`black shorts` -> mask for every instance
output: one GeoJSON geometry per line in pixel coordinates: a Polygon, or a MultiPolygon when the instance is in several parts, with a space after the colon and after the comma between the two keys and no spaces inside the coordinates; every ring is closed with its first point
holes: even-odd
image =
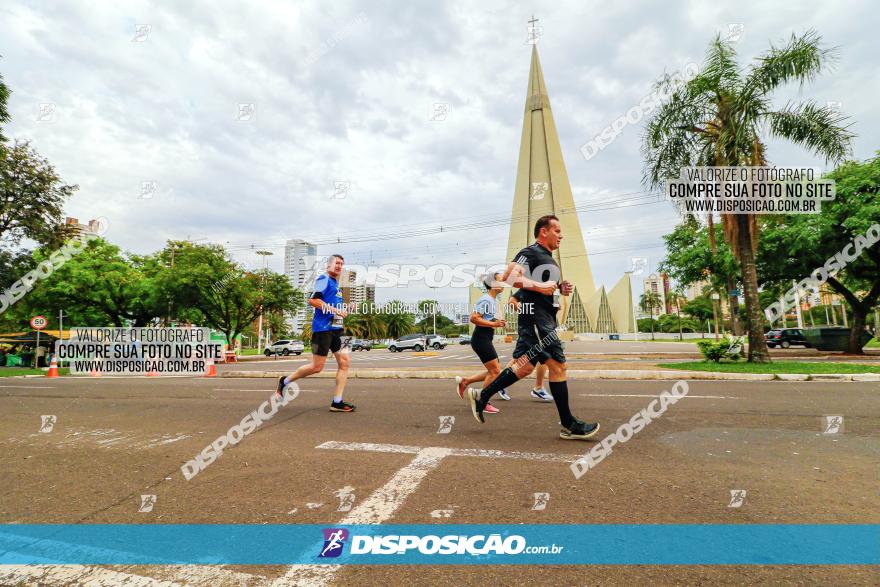
{"type": "Polygon", "coordinates": [[[326,357],[329,352],[335,353],[339,351],[342,346],[341,338],[342,328],[333,330],[313,333],[311,339],[311,351],[313,355],[326,357]]]}
{"type": "Polygon", "coordinates": [[[533,365],[539,363],[544,364],[549,358],[564,364],[566,360],[564,354],[562,343],[556,331],[556,324],[555,317],[547,316],[543,317],[537,313],[534,320],[524,321],[521,316],[518,325],[518,339],[512,355],[514,361],[524,356],[533,365]]]}
{"type": "Polygon", "coordinates": [[[494,333],[493,329],[485,327],[476,327],[473,335],[471,338],[471,347],[477,355],[482,363],[486,363],[499,358],[493,344],[493,339],[494,333]]]}

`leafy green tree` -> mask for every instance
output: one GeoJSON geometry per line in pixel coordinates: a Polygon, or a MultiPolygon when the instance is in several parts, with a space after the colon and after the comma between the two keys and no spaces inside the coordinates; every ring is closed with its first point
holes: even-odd
{"type": "Polygon", "coordinates": [[[220,245],[198,245],[187,242],[171,242],[161,256],[169,260],[169,267],[163,285],[167,297],[175,306],[179,315],[186,315],[194,324],[206,324],[224,333],[228,341],[234,340],[263,312],[267,314],[278,312],[295,312],[303,303],[302,293],[292,287],[285,276],[269,272],[252,272],[244,270],[227,257],[225,250],[220,245]]]}
{"type": "MultiPolygon", "coordinates": [[[[89,241],[78,254],[73,255],[48,277],[37,282],[34,288],[22,301],[22,311],[43,313],[54,322],[60,309],[68,316],[64,323],[74,326],[142,326],[152,323],[161,311],[163,298],[156,278],[157,264],[153,258],[123,254],[117,246],[99,238],[89,241]]],[[[33,253],[37,264],[50,258],[53,251],[47,246],[33,253]]]]}
{"type": "Polygon", "coordinates": [[[850,260],[843,259],[846,266],[827,279],[828,285],[845,299],[852,312],[849,353],[862,354],[860,336],[865,328],[868,316],[880,298],[880,244],[866,245],[865,236],[870,226],[880,224],[880,152],[876,157],[867,161],[845,163],[826,176],[836,182],[836,199],[823,202],[821,214],[809,215],[791,215],[768,217],[762,229],[764,236],[759,254],[758,267],[767,285],[774,287],[774,301],[795,282],[810,277],[819,267],[826,271],[839,263],[825,264],[843,250],[848,257],[856,251],[849,245],[860,239],[861,254],[850,260]]]}
{"type": "Polygon", "coordinates": [[[7,104],[10,93],[8,86],[4,83],[2,75],[0,75],[0,152],[4,148],[3,143],[5,143],[7,139],[3,134],[2,124],[7,122],[11,119],[8,113],[7,104]]]}
{"type": "Polygon", "coordinates": [[[415,330],[421,332],[429,333],[433,332],[435,320],[436,320],[436,328],[438,332],[453,325],[453,320],[442,314],[438,313],[434,316],[431,316],[430,314],[415,324],[415,330]]]}
{"type": "MultiPolygon", "coordinates": [[[[651,331],[652,333],[659,325],[658,321],[652,318],[642,318],[637,320],[637,328],[639,332],[651,331]]],[[[653,339],[653,333],[651,338],[653,339]]]]}
{"type": "MultiPolygon", "coordinates": [[[[710,46],[701,72],[681,87],[675,89],[648,124],[643,147],[646,162],[645,183],[656,189],[668,178],[678,177],[680,168],[695,165],[728,166],[766,166],[765,146],[768,138],[787,139],[831,161],[841,161],[849,152],[852,135],[847,129],[844,117],[830,108],[808,102],[797,104],[790,103],[778,110],[773,108],[772,93],[789,82],[805,84],[827,69],[833,56],[832,52],[821,47],[820,36],[811,30],[800,36],[793,35],[784,47],[772,47],[745,70],[739,68],[733,43],[717,37],[710,46]]],[[[763,334],[763,317],[758,296],[758,280],[755,257],[758,240],[757,215],[721,214],[725,237],[740,264],[749,334],[749,361],[769,363],[770,357],[763,334]]],[[[660,85],[670,89],[674,81],[668,76],[660,85]]]]}
{"type": "Polygon", "coordinates": [[[25,142],[17,142],[11,148],[0,146],[0,245],[16,246],[25,238],[44,244],[57,247],[73,234],[63,223],[64,216],[63,207],[79,186],[65,184],[49,161],[41,156],[25,142]]]}
{"type": "Polygon", "coordinates": [[[713,306],[712,301],[708,295],[701,295],[683,305],[683,309],[686,314],[692,317],[702,324],[705,324],[706,320],[710,320],[713,319],[713,306]]]}

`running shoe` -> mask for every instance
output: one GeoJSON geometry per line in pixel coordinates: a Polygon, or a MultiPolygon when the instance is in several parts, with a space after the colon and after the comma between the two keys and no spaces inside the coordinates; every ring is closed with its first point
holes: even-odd
{"type": "Polygon", "coordinates": [[[542,388],[534,388],[531,392],[530,396],[541,401],[548,402],[553,401],[552,396],[542,388]]]}
{"type": "Polygon", "coordinates": [[[338,402],[332,402],[330,408],[330,412],[352,412],[356,410],[355,406],[344,401],[338,402]]]}
{"type": "Polygon", "coordinates": [[[285,381],[286,377],[282,376],[279,379],[276,385],[276,389],[275,390],[274,395],[276,399],[282,399],[283,397],[284,388],[286,387],[285,381]]]}
{"type": "Polygon", "coordinates": [[[560,437],[569,440],[586,440],[594,436],[598,431],[600,427],[598,423],[587,423],[574,418],[572,424],[567,428],[563,427],[560,432],[560,437]]]}
{"type": "Polygon", "coordinates": [[[501,411],[497,408],[496,408],[489,403],[487,403],[484,409],[484,413],[487,414],[496,414],[500,412],[501,411]]]}
{"type": "Polygon", "coordinates": [[[468,401],[469,401],[474,418],[480,423],[484,423],[485,421],[483,415],[484,410],[486,406],[485,405],[480,398],[481,390],[472,388],[468,388],[466,393],[468,401]]]}
{"type": "Polygon", "coordinates": [[[463,383],[463,379],[460,375],[455,377],[456,385],[456,390],[461,399],[465,399],[465,389],[463,383]]]}
{"type": "Polygon", "coordinates": [[[498,392],[499,397],[503,400],[508,401],[512,400],[508,394],[506,389],[503,389],[498,392]]]}

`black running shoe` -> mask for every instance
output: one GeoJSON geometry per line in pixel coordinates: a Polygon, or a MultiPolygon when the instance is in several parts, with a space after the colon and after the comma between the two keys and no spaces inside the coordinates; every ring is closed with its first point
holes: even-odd
{"type": "Polygon", "coordinates": [[[283,397],[284,388],[286,387],[285,380],[286,377],[282,376],[279,379],[276,385],[276,390],[275,388],[274,396],[278,399],[284,398],[283,397]]]}
{"type": "Polygon", "coordinates": [[[485,422],[483,414],[486,404],[481,399],[481,390],[472,388],[468,388],[466,392],[466,396],[469,401],[473,415],[480,424],[485,422]]]}
{"type": "Polygon", "coordinates": [[[594,436],[598,431],[600,427],[598,423],[587,423],[574,418],[572,424],[567,428],[563,427],[560,432],[560,437],[569,440],[586,440],[594,436]]]}
{"type": "Polygon", "coordinates": [[[355,406],[344,401],[338,402],[332,402],[330,408],[330,412],[355,412],[355,406]]]}

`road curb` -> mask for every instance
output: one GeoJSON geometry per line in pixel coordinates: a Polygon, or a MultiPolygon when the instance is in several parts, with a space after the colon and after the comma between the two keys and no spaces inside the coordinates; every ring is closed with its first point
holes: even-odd
{"type": "Polygon", "coordinates": [[[869,382],[880,382],[880,373],[870,373],[868,374],[852,374],[852,381],[869,382]]]}
{"type": "Polygon", "coordinates": [[[805,381],[809,380],[809,374],[777,374],[777,378],[782,381],[805,381]]]}
{"type": "MultiPolygon", "coordinates": [[[[880,381],[880,374],[765,374],[662,370],[568,370],[567,375],[570,380],[682,380],[777,381],[880,381]]],[[[444,370],[420,370],[416,371],[400,370],[354,369],[349,372],[349,378],[366,379],[451,379],[462,373],[458,371],[444,370]]],[[[286,371],[241,371],[223,371],[220,376],[226,378],[276,378],[290,373],[286,371]]],[[[335,378],[335,370],[310,376],[314,378],[335,378]]]]}

